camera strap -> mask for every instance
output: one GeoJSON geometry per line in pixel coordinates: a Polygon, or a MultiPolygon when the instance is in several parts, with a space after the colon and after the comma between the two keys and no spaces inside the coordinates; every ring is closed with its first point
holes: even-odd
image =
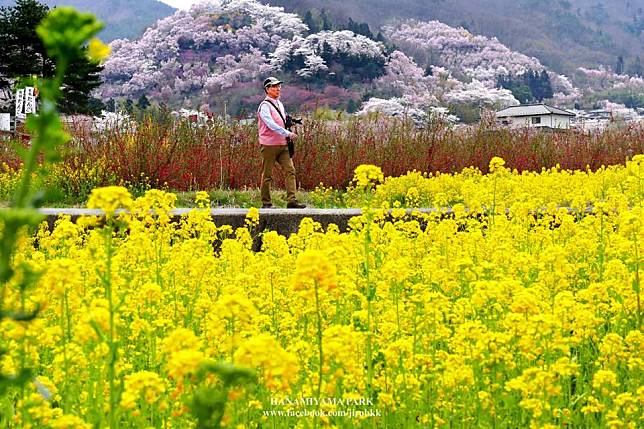
{"type": "Polygon", "coordinates": [[[276,110],[283,122],[284,126],[285,130],[286,128],[286,120],[280,109],[271,101],[267,99],[264,100],[264,101],[269,103],[276,110]]]}
{"type": "MultiPolygon", "coordinates": [[[[283,121],[285,129],[289,131],[286,127],[287,122],[280,110],[273,102],[267,99],[263,100],[267,102],[276,110],[280,117],[283,121]]],[[[294,154],[294,144],[293,140],[289,137],[286,137],[286,140],[288,148],[289,156],[292,158],[294,154]]]]}

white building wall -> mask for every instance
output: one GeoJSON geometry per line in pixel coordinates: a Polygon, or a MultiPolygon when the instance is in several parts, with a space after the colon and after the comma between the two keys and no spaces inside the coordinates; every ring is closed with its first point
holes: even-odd
{"type": "Polygon", "coordinates": [[[551,115],[553,125],[550,127],[555,128],[566,129],[570,128],[570,116],[560,115],[551,115]]]}
{"type": "Polygon", "coordinates": [[[512,128],[533,127],[544,127],[566,129],[570,128],[570,117],[563,115],[558,115],[550,114],[548,115],[522,116],[523,117],[511,117],[500,119],[499,122],[507,121],[509,123],[506,125],[512,128]],[[533,124],[533,118],[537,118],[542,118],[539,124],[533,124]]]}
{"type": "Polygon", "coordinates": [[[513,128],[532,127],[540,127],[549,126],[549,118],[545,115],[536,115],[534,116],[511,117],[507,118],[509,121],[509,126],[513,128]],[[537,117],[541,118],[541,123],[537,124],[532,124],[532,119],[537,117]]]}

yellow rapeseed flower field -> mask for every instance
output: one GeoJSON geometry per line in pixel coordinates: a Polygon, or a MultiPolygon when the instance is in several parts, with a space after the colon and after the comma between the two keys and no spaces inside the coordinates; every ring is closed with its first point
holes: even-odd
{"type": "Polygon", "coordinates": [[[197,428],[191,403],[217,398],[199,392],[225,392],[222,425],[233,428],[345,427],[392,428],[421,427],[637,428],[644,419],[644,337],[642,330],[641,282],[644,275],[644,156],[639,155],[625,165],[575,172],[556,169],[521,174],[505,169],[503,159],[494,158],[488,176],[472,168],[455,175],[426,175],[414,172],[400,178],[384,178],[375,166],[361,166],[349,195],[364,211],[345,232],[304,219],[298,233],[286,238],[270,231],[255,236],[259,213],[251,209],[244,228],[216,227],[209,219],[207,194],[198,193],[199,206],[177,224],[169,221],[176,197],[154,189],[136,200],[119,187],[94,189],[89,205],[108,211],[106,221],[59,219],[51,232],[44,225],[34,236],[23,234],[13,263],[17,271],[26,266],[43,272],[35,288],[25,291],[6,285],[3,290],[3,308],[41,309],[36,319],[24,322],[3,318],[0,328],[3,349],[0,365],[3,374],[15,373],[20,367],[34,368],[32,384],[1,399],[3,425],[19,428],[106,428],[109,406],[117,408],[113,420],[121,428],[197,428]],[[220,390],[226,381],[199,372],[205,362],[215,360],[255,370],[256,381],[220,390]],[[403,211],[408,206],[453,207],[428,213],[403,211]],[[263,240],[260,252],[251,251],[255,238],[263,240]]]}

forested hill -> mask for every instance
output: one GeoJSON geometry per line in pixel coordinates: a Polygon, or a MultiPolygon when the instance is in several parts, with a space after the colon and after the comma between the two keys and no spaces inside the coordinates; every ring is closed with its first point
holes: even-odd
{"type": "Polygon", "coordinates": [[[537,58],[545,65],[561,73],[570,73],[579,66],[596,67],[601,64],[613,68],[618,67],[618,57],[622,56],[624,72],[635,66],[637,56],[644,58],[644,0],[398,0],[394,2],[390,0],[273,0],[272,4],[282,6],[288,11],[295,11],[304,16],[308,10],[316,17],[324,9],[332,21],[346,21],[351,17],[354,21],[370,23],[373,31],[395,18],[413,18],[421,20],[436,20],[456,27],[461,26],[474,33],[497,38],[504,44],[512,49],[537,58]]]}
{"type": "MultiPolygon", "coordinates": [[[[100,37],[108,42],[118,38],[126,38],[133,39],[138,37],[158,20],[172,14],[176,9],[156,0],[39,0],[39,2],[51,6],[71,6],[81,11],[93,13],[106,24],[106,28],[101,32],[100,37]]],[[[0,0],[0,6],[7,6],[11,7],[15,5],[15,0],[0,0]]]]}

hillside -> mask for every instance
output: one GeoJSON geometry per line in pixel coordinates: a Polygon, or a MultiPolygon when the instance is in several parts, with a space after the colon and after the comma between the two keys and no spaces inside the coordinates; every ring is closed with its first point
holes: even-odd
{"type": "MultiPolygon", "coordinates": [[[[176,9],[156,0],[99,0],[38,0],[50,6],[72,6],[80,11],[93,13],[107,25],[99,36],[107,42],[120,38],[134,39],[140,36],[150,26],[154,24],[157,20],[172,14],[176,9]]],[[[0,6],[15,6],[15,0],[0,0],[0,6]]]]}
{"type": "MultiPolygon", "coordinates": [[[[214,2],[193,7],[190,11],[179,11],[159,21],[138,40],[113,42],[111,56],[105,64],[101,94],[103,98],[136,100],[144,96],[170,106],[197,107],[240,115],[253,110],[263,94],[259,83],[269,74],[276,74],[287,83],[283,96],[286,101],[303,109],[325,106],[355,111],[364,101],[363,108],[410,109],[420,113],[432,108],[483,102],[488,105],[506,105],[519,103],[507,89],[496,88],[496,75],[545,69],[536,59],[511,51],[496,40],[480,36],[436,22],[429,22],[420,31],[433,33],[432,39],[445,41],[440,50],[435,50],[431,70],[419,66],[411,57],[385,44],[347,30],[323,30],[311,33],[299,16],[252,0],[223,3],[214,2]],[[467,52],[460,52],[462,46],[467,46],[467,52]]],[[[565,79],[553,72],[552,79],[564,82],[556,87],[559,92],[570,94],[572,89],[565,86],[565,79]]],[[[418,28],[401,29],[401,34],[413,34],[418,28]]],[[[391,29],[392,38],[398,31],[391,29]]]]}
{"type": "Polygon", "coordinates": [[[452,26],[463,27],[474,33],[497,38],[509,48],[537,58],[546,66],[560,73],[571,74],[579,66],[595,68],[601,64],[611,67],[616,67],[618,56],[623,56],[626,71],[635,64],[638,55],[644,60],[644,0],[430,0],[397,0],[393,8],[391,0],[275,0],[272,4],[283,6],[288,11],[295,11],[302,15],[309,11],[326,10],[334,21],[346,21],[350,17],[355,21],[368,22],[373,31],[397,18],[411,18],[423,21],[436,20],[452,26]]]}

